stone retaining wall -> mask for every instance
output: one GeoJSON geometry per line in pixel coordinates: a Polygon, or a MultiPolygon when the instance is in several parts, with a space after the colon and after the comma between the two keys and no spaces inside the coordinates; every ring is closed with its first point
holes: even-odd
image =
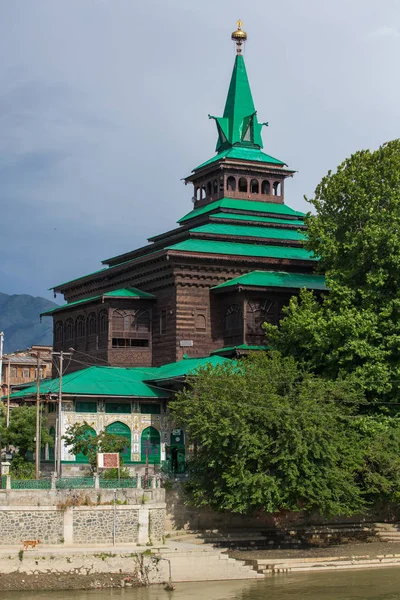
{"type": "Polygon", "coordinates": [[[71,545],[94,544],[112,544],[114,535],[114,516],[115,514],[115,540],[116,544],[127,543],[135,543],[146,544],[150,541],[161,541],[164,535],[165,525],[165,503],[148,503],[137,505],[117,505],[114,512],[114,505],[100,506],[85,506],[69,507],[64,509],[44,506],[6,506],[0,507],[0,545],[19,545],[25,540],[35,540],[40,539],[42,544],[62,544],[71,545]]]}

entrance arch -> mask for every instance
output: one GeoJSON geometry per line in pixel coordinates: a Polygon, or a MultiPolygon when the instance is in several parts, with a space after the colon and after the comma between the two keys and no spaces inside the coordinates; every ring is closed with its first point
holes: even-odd
{"type": "Polygon", "coordinates": [[[124,462],[131,462],[131,431],[129,427],[125,424],[121,422],[117,421],[112,423],[106,427],[106,431],[111,434],[123,437],[127,439],[127,444],[124,448],[122,452],[120,453],[122,458],[124,462]]]}
{"type": "Polygon", "coordinates": [[[141,461],[146,463],[146,454],[147,452],[146,447],[146,443],[150,442],[148,450],[148,460],[149,464],[160,464],[160,434],[158,430],[151,426],[143,430],[141,437],[141,461]]]}
{"type": "MultiPolygon", "coordinates": [[[[87,455],[86,457],[83,453],[79,453],[75,455],[75,462],[83,464],[88,464],[89,462],[87,455]]],[[[93,428],[89,428],[83,437],[88,440],[90,437],[94,437],[96,436],[96,432],[93,428]]]]}

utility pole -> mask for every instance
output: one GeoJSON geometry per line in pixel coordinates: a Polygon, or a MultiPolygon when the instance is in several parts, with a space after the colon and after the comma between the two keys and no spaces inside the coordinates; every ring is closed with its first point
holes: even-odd
{"type": "Polygon", "coordinates": [[[4,333],[2,330],[0,333],[0,387],[2,384],[2,375],[3,357],[3,353],[4,337],[4,333]]]}
{"type": "Polygon", "coordinates": [[[10,396],[11,382],[10,384],[11,376],[11,360],[9,356],[8,360],[7,377],[7,394],[6,415],[6,425],[7,429],[9,427],[10,417],[10,396]]]}
{"type": "Polygon", "coordinates": [[[57,413],[56,445],[56,473],[58,478],[62,477],[61,476],[61,461],[62,439],[62,388],[63,366],[63,361],[66,356],[70,356],[73,354],[70,352],[65,352],[62,351],[58,352],[52,352],[53,356],[59,356],[59,368],[58,366],[59,381],[58,400],[57,404],[58,408],[57,413]]]}

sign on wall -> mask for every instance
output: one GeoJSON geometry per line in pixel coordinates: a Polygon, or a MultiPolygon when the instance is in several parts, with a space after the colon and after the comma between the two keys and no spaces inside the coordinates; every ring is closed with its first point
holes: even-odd
{"type": "Polygon", "coordinates": [[[119,453],[97,453],[97,468],[119,468],[119,453]]]}

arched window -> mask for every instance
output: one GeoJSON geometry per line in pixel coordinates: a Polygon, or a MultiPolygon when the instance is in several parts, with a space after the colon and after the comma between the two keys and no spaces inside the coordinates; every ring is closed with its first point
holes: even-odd
{"type": "Polygon", "coordinates": [[[202,186],[201,189],[201,198],[202,200],[206,198],[206,190],[205,186],[202,186]]]}
{"type": "Polygon", "coordinates": [[[135,315],[135,320],[134,325],[136,326],[136,330],[139,334],[141,332],[144,333],[149,333],[150,331],[150,316],[148,311],[144,310],[138,310],[135,315]]]}
{"type": "Polygon", "coordinates": [[[113,333],[118,332],[123,332],[125,329],[125,317],[126,315],[124,311],[120,310],[114,310],[112,316],[112,327],[113,333]]]}
{"type": "Polygon", "coordinates": [[[123,457],[124,462],[131,462],[131,431],[129,427],[125,424],[121,422],[117,421],[112,423],[106,427],[106,431],[111,434],[112,434],[126,439],[126,445],[121,453],[122,459],[123,457]]]}
{"type": "Polygon", "coordinates": [[[247,304],[246,331],[246,344],[262,345],[265,341],[265,334],[262,325],[266,322],[276,324],[276,311],[277,305],[275,301],[267,298],[263,298],[261,299],[249,300],[247,304]]]}
{"type": "Polygon", "coordinates": [[[99,314],[99,329],[98,327],[99,334],[106,333],[107,333],[108,327],[108,319],[107,310],[101,310],[99,314]]]}
{"type": "Polygon", "coordinates": [[[262,182],[261,189],[261,193],[267,195],[271,194],[270,193],[270,182],[266,180],[263,180],[262,182]]]}
{"type": "Polygon", "coordinates": [[[207,185],[207,196],[211,196],[212,190],[212,186],[211,182],[208,182],[207,185]]]}
{"type": "Polygon", "coordinates": [[[68,341],[73,340],[74,328],[74,324],[72,318],[70,318],[66,320],[65,325],[65,341],[68,341]]]}
{"type": "Polygon", "coordinates": [[[276,196],[280,196],[281,194],[281,185],[279,181],[275,181],[273,184],[273,195],[276,196]]]}
{"type": "Polygon", "coordinates": [[[229,337],[239,335],[243,330],[243,318],[242,311],[239,305],[235,304],[231,304],[228,308],[225,314],[224,324],[225,326],[225,335],[229,337]]]}
{"type": "Polygon", "coordinates": [[[197,314],[196,317],[195,325],[196,331],[206,331],[206,319],[205,315],[201,314],[197,314]]]}
{"type": "Polygon", "coordinates": [[[236,181],[235,177],[231,176],[230,175],[227,179],[227,190],[233,192],[237,191],[236,190],[236,181]]]}
{"type": "Polygon", "coordinates": [[[222,192],[224,191],[224,177],[222,176],[220,176],[219,181],[219,191],[222,192]]]}
{"type": "Polygon", "coordinates": [[[81,315],[77,317],[75,324],[75,331],[76,339],[84,338],[85,334],[85,320],[84,316],[81,315]]]}
{"type": "Polygon", "coordinates": [[[258,180],[254,179],[252,179],[250,183],[250,189],[251,193],[258,194],[259,192],[259,184],[258,180]]]}
{"type": "Polygon", "coordinates": [[[62,343],[63,341],[63,325],[62,321],[57,321],[55,325],[55,342],[58,343],[62,343]]]}
{"type": "Polygon", "coordinates": [[[218,193],[218,180],[214,180],[213,183],[213,193],[216,194],[218,193]]]}
{"type": "Polygon", "coordinates": [[[151,319],[149,311],[141,309],[136,311],[132,310],[127,311],[116,309],[112,315],[112,343],[113,347],[119,348],[137,346],[145,347],[149,346],[151,326],[151,319]]]}
{"type": "Polygon", "coordinates": [[[141,437],[141,461],[145,463],[148,456],[148,462],[152,464],[160,464],[160,434],[158,430],[153,427],[148,427],[143,430],[141,437]]]}
{"type": "Polygon", "coordinates": [[[246,178],[245,177],[241,177],[239,180],[238,188],[239,192],[246,193],[248,190],[248,183],[246,178]]]}
{"type": "Polygon", "coordinates": [[[96,317],[95,313],[90,313],[87,319],[87,332],[89,336],[94,335],[95,335],[97,330],[96,327],[96,317]]]}
{"type": "Polygon", "coordinates": [[[195,198],[197,202],[200,198],[200,191],[199,187],[196,187],[195,190],[195,198]]]}

